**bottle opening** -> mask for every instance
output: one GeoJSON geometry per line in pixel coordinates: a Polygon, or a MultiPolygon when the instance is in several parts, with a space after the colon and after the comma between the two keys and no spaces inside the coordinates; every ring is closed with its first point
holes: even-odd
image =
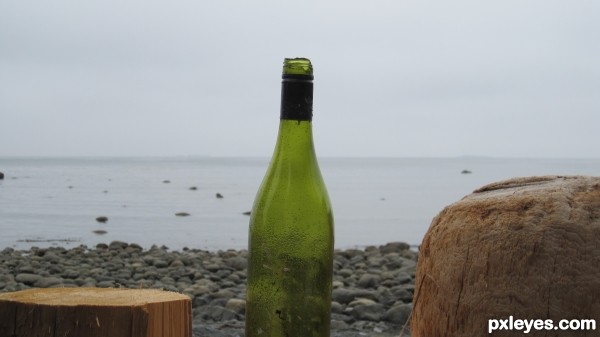
{"type": "Polygon", "coordinates": [[[308,58],[285,58],[283,68],[283,75],[300,75],[313,77],[313,68],[311,62],[308,58]]]}

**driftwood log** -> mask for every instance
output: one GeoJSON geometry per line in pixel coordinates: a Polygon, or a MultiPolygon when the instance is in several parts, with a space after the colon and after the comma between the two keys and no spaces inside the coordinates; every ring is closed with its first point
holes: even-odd
{"type": "MultiPolygon", "coordinates": [[[[557,325],[561,319],[596,319],[600,324],[600,177],[564,176],[545,176],[513,179],[485,186],[446,208],[434,218],[420,248],[411,322],[411,337],[468,337],[488,335],[490,319],[505,320],[510,319],[550,319],[557,325]]],[[[526,336],[596,336],[600,329],[598,325],[594,331],[531,330],[526,336]]],[[[523,336],[523,330],[499,330],[489,336],[523,336]]]]}
{"type": "Polygon", "coordinates": [[[0,294],[0,336],[21,337],[35,336],[40,337],[157,337],[192,337],[191,302],[189,297],[178,293],[146,289],[70,288],[49,288],[41,289],[36,288],[16,292],[0,294]]]}

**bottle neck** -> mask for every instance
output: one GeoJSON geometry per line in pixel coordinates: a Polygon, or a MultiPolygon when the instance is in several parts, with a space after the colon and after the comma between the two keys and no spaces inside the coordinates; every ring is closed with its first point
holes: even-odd
{"type": "Polygon", "coordinates": [[[313,86],[312,66],[308,59],[286,59],[284,63],[284,68],[282,76],[281,103],[280,125],[277,143],[275,153],[276,157],[290,163],[299,163],[307,160],[311,161],[315,158],[312,131],[313,86]]]}
{"type": "Polygon", "coordinates": [[[281,103],[281,112],[280,116],[281,120],[310,121],[312,120],[313,97],[313,77],[305,75],[284,74],[282,78],[281,103]]]}
{"type": "Polygon", "coordinates": [[[315,155],[313,140],[312,123],[310,120],[305,121],[297,120],[281,119],[280,122],[278,137],[275,152],[275,156],[284,159],[290,163],[298,161],[304,161],[308,158],[313,158],[315,155]]]}

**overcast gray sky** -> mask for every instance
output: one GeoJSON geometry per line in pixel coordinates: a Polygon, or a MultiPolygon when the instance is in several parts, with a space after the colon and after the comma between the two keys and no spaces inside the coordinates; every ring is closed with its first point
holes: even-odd
{"type": "Polygon", "coordinates": [[[278,126],[281,65],[284,57],[304,56],[312,59],[315,71],[314,126],[317,151],[320,156],[452,156],[475,155],[510,157],[600,157],[600,0],[409,1],[405,0],[358,0],[257,1],[237,0],[202,1],[108,0],[0,1],[0,156],[145,155],[271,156],[278,126]]]}

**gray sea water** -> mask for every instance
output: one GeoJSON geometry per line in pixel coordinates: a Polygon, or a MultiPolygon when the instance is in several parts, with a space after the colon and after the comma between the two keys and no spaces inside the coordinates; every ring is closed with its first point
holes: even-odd
{"type": "MultiPolygon", "coordinates": [[[[68,247],[120,240],[148,247],[155,244],[177,249],[185,247],[211,250],[247,248],[248,216],[243,214],[251,209],[254,197],[268,165],[268,158],[218,158],[185,157],[181,158],[0,158],[0,171],[6,175],[0,182],[0,247],[28,248],[32,246],[46,247],[53,245],[68,247]],[[105,224],[95,220],[99,216],[109,217],[105,224]],[[187,217],[174,216],[179,212],[190,213],[187,217]],[[104,230],[106,234],[94,234],[94,230],[104,230]],[[219,192],[224,198],[215,198],[219,192]]],[[[543,175],[600,175],[600,159],[517,159],[464,157],[460,158],[320,158],[319,162],[333,205],[337,248],[363,247],[369,245],[378,245],[393,241],[403,241],[415,245],[420,243],[433,217],[446,206],[488,183],[520,176],[543,175]],[[462,170],[470,170],[471,174],[461,174],[462,170]]]]}

